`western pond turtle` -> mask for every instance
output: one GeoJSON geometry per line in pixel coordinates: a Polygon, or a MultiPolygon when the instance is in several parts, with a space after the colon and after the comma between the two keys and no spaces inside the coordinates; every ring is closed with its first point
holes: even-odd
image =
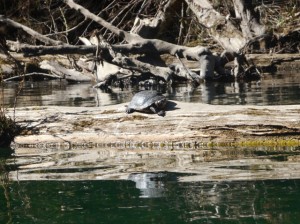
{"type": "Polygon", "coordinates": [[[131,113],[135,111],[146,112],[152,112],[157,114],[160,116],[165,116],[165,112],[164,109],[166,105],[167,101],[166,97],[156,91],[150,90],[146,90],[138,92],[134,95],[126,110],[126,113],[131,113]]]}

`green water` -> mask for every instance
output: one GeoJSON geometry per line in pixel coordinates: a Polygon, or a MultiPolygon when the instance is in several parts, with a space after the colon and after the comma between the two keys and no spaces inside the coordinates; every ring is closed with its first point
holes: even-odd
{"type": "Polygon", "coordinates": [[[300,162],[299,147],[288,147],[279,149],[257,148],[247,148],[243,149],[227,148],[191,150],[164,151],[160,150],[140,150],[130,151],[104,148],[60,150],[51,148],[15,148],[14,152],[9,149],[0,149],[0,223],[84,223],[220,223],[224,224],[239,223],[299,223],[300,217],[300,162]]]}
{"type": "Polygon", "coordinates": [[[300,180],[241,181],[227,182],[194,182],[184,183],[178,182],[178,173],[160,173],[158,178],[149,180],[156,183],[152,185],[152,193],[146,192],[133,181],[129,180],[73,181],[30,181],[12,182],[2,185],[0,192],[0,223],[299,223],[300,217],[299,207],[300,203],[300,180]]]}

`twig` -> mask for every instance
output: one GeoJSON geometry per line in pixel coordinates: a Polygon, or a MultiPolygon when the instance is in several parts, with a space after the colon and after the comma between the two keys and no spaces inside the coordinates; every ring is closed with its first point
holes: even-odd
{"type": "Polygon", "coordinates": [[[184,64],[181,59],[178,55],[177,52],[175,55],[176,57],[179,61],[188,74],[192,79],[193,81],[198,82],[192,74],[190,70],[190,69],[187,68],[184,64]]]}
{"type": "MultiPolygon", "coordinates": [[[[29,73],[22,75],[22,77],[26,77],[36,75],[48,77],[52,78],[56,78],[60,79],[62,77],[57,75],[45,73],[35,72],[31,72],[33,73],[29,73]]],[[[13,80],[18,79],[21,77],[19,76],[15,76],[2,80],[5,82],[6,82],[13,80]]]]}

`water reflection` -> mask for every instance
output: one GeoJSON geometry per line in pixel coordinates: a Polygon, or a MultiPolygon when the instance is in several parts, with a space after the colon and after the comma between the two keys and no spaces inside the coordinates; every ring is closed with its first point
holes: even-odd
{"type": "MultiPolygon", "coordinates": [[[[189,102],[199,102],[211,104],[247,104],[266,105],[289,104],[300,104],[300,81],[296,74],[292,75],[284,75],[269,76],[259,81],[241,83],[213,83],[215,82],[202,83],[198,88],[193,88],[189,85],[185,84],[180,84],[170,87],[160,85],[152,88],[157,89],[162,92],[171,100],[175,100],[189,102]]],[[[114,88],[107,90],[93,89],[91,84],[84,83],[74,84],[69,84],[64,81],[51,81],[32,82],[25,82],[23,88],[19,94],[17,102],[17,106],[35,106],[50,105],[73,106],[101,106],[122,103],[130,101],[133,92],[137,91],[137,89],[126,89],[114,88]]],[[[6,85],[3,94],[6,96],[3,102],[11,108],[14,104],[14,99],[18,92],[18,83],[11,82],[6,85]]],[[[1,92],[0,98],[3,97],[1,92]]]]}
{"type": "Polygon", "coordinates": [[[164,173],[131,173],[133,174],[129,174],[128,180],[134,181],[136,184],[136,188],[140,190],[141,192],[141,196],[139,197],[146,198],[154,198],[163,197],[165,193],[165,189],[164,178],[168,175],[164,173]]]}
{"type": "Polygon", "coordinates": [[[0,223],[181,223],[193,222],[200,223],[297,223],[300,217],[299,209],[300,197],[300,148],[293,147],[277,148],[205,148],[197,150],[182,150],[174,151],[98,149],[79,148],[75,149],[56,149],[52,147],[48,149],[28,148],[15,148],[14,154],[7,154],[0,156],[0,175],[1,179],[0,202],[0,223]]]}
{"type": "Polygon", "coordinates": [[[7,183],[5,192],[0,191],[0,223],[147,223],[226,223],[298,223],[300,216],[298,206],[300,202],[300,180],[287,180],[216,182],[193,182],[185,183],[177,182],[171,179],[184,175],[176,173],[164,173],[165,177],[161,182],[164,186],[163,197],[140,197],[141,193],[133,181],[116,180],[104,181],[31,181],[11,182],[7,183]]]}
{"type": "Polygon", "coordinates": [[[6,166],[11,167],[9,175],[11,180],[112,180],[119,179],[136,181],[138,188],[159,186],[159,182],[150,182],[160,180],[164,176],[155,177],[150,173],[165,172],[193,173],[193,176],[186,176],[179,179],[180,182],[221,180],[280,179],[291,179],[300,178],[300,147],[287,147],[271,148],[263,147],[238,149],[234,147],[232,148],[207,148],[192,150],[150,150],[144,149],[138,150],[110,148],[81,148],[67,149],[44,148],[40,149],[36,148],[17,148],[13,157],[6,160],[6,166]],[[148,173],[146,176],[139,173],[148,173]]]}

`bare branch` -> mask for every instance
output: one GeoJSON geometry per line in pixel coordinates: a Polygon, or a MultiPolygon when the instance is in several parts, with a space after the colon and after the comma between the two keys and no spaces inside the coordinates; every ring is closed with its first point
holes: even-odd
{"type": "Polygon", "coordinates": [[[13,27],[19,29],[21,29],[30,35],[34,38],[46,44],[47,45],[59,45],[63,44],[63,42],[54,40],[50,38],[46,37],[43,35],[37,32],[30,28],[19,23],[4,17],[5,16],[0,15],[0,23],[3,23],[7,25],[8,26],[13,27]]]}
{"type": "Polygon", "coordinates": [[[136,39],[140,36],[132,34],[131,34],[114,26],[110,23],[106,22],[105,20],[100,17],[99,17],[92,13],[88,10],[81,6],[77,4],[72,0],[64,0],[64,1],[69,7],[74,9],[78,11],[84,15],[88,18],[96,22],[104,27],[108,29],[112,32],[120,37],[124,38],[127,42],[131,42],[133,38],[134,39],[136,39]]]}

